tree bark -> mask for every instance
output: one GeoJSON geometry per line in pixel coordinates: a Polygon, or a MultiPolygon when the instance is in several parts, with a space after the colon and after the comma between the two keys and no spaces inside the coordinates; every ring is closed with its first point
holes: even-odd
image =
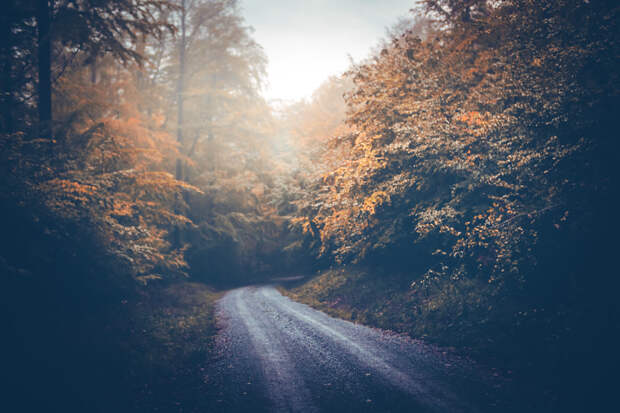
{"type": "Polygon", "coordinates": [[[47,138],[51,137],[52,129],[52,107],[51,84],[51,43],[50,28],[51,24],[50,7],[48,0],[37,0],[37,16],[36,16],[38,36],[38,102],[39,124],[39,132],[42,137],[47,138]]]}

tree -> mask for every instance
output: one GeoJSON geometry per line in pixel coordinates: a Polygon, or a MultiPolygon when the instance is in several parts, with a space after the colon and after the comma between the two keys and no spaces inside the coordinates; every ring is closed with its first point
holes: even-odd
{"type": "MultiPolygon", "coordinates": [[[[179,41],[179,68],[177,98],[178,113],[177,116],[177,141],[181,147],[183,143],[184,106],[185,80],[185,72],[186,60],[185,56],[186,52],[186,33],[187,17],[186,0],[181,0],[180,21],[180,31],[181,33],[179,41]]],[[[181,159],[177,159],[176,168],[176,179],[183,180],[183,169],[181,159]]]]}
{"type": "Polygon", "coordinates": [[[38,37],[38,100],[39,122],[39,129],[41,136],[46,138],[51,137],[52,115],[52,95],[51,72],[51,14],[49,0],[37,0],[37,6],[36,17],[38,37]]]}
{"type": "MultiPolygon", "coordinates": [[[[12,48],[17,47],[28,50],[37,50],[36,88],[38,99],[38,123],[40,132],[47,136],[52,133],[53,110],[52,102],[55,62],[60,55],[68,52],[74,54],[80,52],[93,59],[99,54],[109,54],[124,62],[140,61],[141,57],[134,49],[132,44],[140,34],[149,35],[158,35],[168,26],[157,18],[158,13],[169,7],[169,3],[155,0],[36,0],[36,2],[24,1],[12,1],[11,12],[7,13],[5,19],[7,23],[3,38],[5,56],[10,57],[15,53],[12,48]],[[30,44],[22,41],[26,38],[20,34],[28,31],[31,26],[30,21],[34,17],[37,37],[30,37],[30,44]]],[[[16,78],[26,74],[15,71],[8,60],[4,67],[4,79],[11,79],[14,83],[16,78]]],[[[5,93],[5,103],[12,96],[5,93]]],[[[32,79],[25,82],[32,83],[32,79]]]]}
{"type": "MultiPolygon", "coordinates": [[[[347,96],[347,123],[350,133],[332,141],[344,156],[336,166],[322,165],[326,172],[309,184],[311,196],[299,204],[297,225],[307,233],[306,247],[316,245],[317,255],[330,264],[359,264],[370,268],[363,282],[353,276],[330,287],[322,280],[315,283],[330,300],[355,286],[378,291],[376,302],[386,320],[411,317],[404,327],[414,335],[495,354],[523,371],[530,362],[537,369],[527,372],[555,384],[563,393],[566,382],[558,384],[559,370],[572,380],[583,375],[601,377],[600,372],[587,367],[572,376],[566,367],[572,364],[595,365],[589,358],[605,347],[604,361],[616,350],[606,344],[613,314],[618,315],[614,254],[618,229],[615,209],[618,143],[613,109],[618,107],[620,80],[616,66],[619,53],[618,6],[610,2],[516,0],[512,1],[427,1],[429,16],[438,20],[432,36],[418,36],[413,27],[399,31],[376,55],[349,70],[355,87],[347,96]]],[[[580,394],[598,390],[614,373],[609,369],[605,377],[580,394]]],[[[570,396],[561,402],[557,412],[575,407],[570,396]]],[[[595,396],[582,399],[585,408],[595,396]]]]}

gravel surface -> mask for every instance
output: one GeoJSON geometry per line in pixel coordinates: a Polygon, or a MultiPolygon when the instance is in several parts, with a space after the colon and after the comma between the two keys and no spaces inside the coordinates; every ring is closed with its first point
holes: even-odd
{"type": "Polygon", "coordinates": [[[207,380],[213,393],[205,396],[212,400],[211,411],[234,412],[504,412],[511,410],[509,404],[497,402],[506,399],[499,394],[502,390],[500,379],[484,371],[468,360],[454,356],[436,347],[392,333],[337,319],[283,296],[272,286],[240,288],[229,292],[217,304],[217,314],[220,330],[217,340],[217,354],[214,368],[207,380]]]}

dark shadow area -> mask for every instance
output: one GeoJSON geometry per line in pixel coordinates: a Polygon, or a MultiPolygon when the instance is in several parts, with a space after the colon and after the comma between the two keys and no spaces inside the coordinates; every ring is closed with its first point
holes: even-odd
{"type": "Polygon", "coordinates": [[[31,220],[35,210],[11,207],[4,202],[0,216],[5,236],[0,238],[2,274],[0,297],[0,321],[3,331],[0,349],[2,364],[2,410],[18,412],[117,412],[178,411],[181,405],[186,411],[204,411],[204,400],[195,396],[205,392],[208,387],[204,380],[211,356],[210,348],[215,329],[213,304],[218,295],[204,285],[179,280],[162,282],[139,288],[131,281],[123,283],[119,268],[100,255],[101,250],[90,234],[71,230],[56,220],[50,221],[40,212],[36,221],[31,220]]]}

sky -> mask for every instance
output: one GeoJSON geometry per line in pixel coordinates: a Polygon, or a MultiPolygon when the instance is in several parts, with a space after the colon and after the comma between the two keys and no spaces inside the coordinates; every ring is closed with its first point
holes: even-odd
{"type": "Polygon", "coordinates": [[[257,42],[262,45],[269,60],[268,67],[268,85],[263,93],[267,99],[290,101],[309,97],[318,86],[331,75],[338,75],[347,70],[350,61],[348,56],[358,61],[368,56],[371,50],[385,34],[385,29],[395,23],[398,19],[409,15],[409,11],[415,4],[415,0],[241,0],[240,5],[247,24],[255,28],[254,37],[257,42]]]}

